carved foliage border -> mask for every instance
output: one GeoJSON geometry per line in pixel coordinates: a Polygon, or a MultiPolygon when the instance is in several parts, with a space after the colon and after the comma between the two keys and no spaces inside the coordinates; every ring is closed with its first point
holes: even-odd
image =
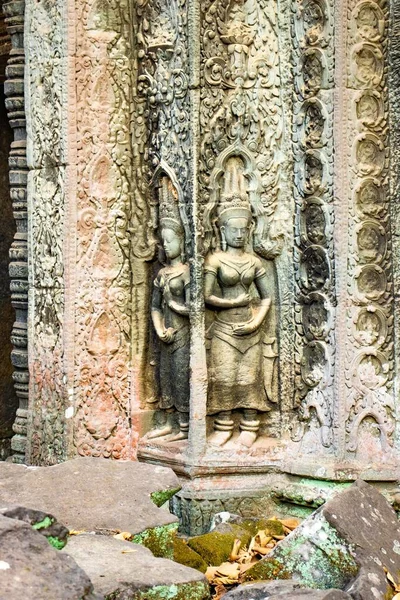
{"type": "Polygon", "coordinates": [[[129,2],[95,0],[76,3],[76,35],[77,43],[76,66],[77,122],[77,255],[75,321],[75,379],[76,407],[74,423],[74,443],[79,454],[127,459],[131,456],[130,398],[130,344],[131,276],[129,260],[130,248],[129,226],[133,177],[130,135],[132,110],[131,87],[132,76],[131,11],[129,2]]]}
{"type": "Polygon", "coordinates": [[[333,232],[334,228],[333,193],[333,82],[334,64],[333,2],[326,0],[296,0],[292,5],[293,70],[295,79],[293,141],[295,182],[294,193],[296,206],[294,259],[296,267],[296,296],[295,309],[296,331],[296,382],[295,405],[299,407],[299,420],[293,431],[293,440],[301,441],[314,410],[317,417],[322,445],[328,448],[333,444],[334,404],[333,380],[335,361],[334,324],[335,284],[333,232]]]}
{"type": "Polygon", "coordinates": [[[388,451],[393,442],[394,423],[393,373],[393,286],[391,265],[391,250],[388,170],[389,166],[387,67],[388,51],[387,43],[388,23],[388,12],[385,0],[354,0],[348,4],[348,47],[347,82],[349,98],[348,161],[350,166],[349,233],[348,291],[351,301],[347,322],[348,330],[346,383],[349,389],[347,402],[346,445],[348,452],[357,451],[359,428],[364,419],[370,417],[378,424],[383,451],[388,451]]]}

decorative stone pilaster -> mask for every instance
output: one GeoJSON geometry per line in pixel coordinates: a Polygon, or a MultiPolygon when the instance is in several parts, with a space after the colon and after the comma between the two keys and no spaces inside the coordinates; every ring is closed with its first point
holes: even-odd
{"type": "Polygon", "coordinates": [[[15,462],[25,462],[28,409],[28,348],[27,325],[28,299],[28,260],[27,237],[27,194],[26,127],[24,101],[24,70],[25,64],[23,35],[24,31],[24,16],[25,2],[18,0],[13,0],[3,5],[3,10],[6,16],[6,25],[12,41],[12,46],[6,70],[5,94],[9,120],[14,133],[14,140],[11,145],[9,162],[10,172],[10,192],[17,229],[10,252],[10,266],[9,270],[11,281],[12,304],[16,312],[16,317],[12,334],[13,351],[12,360],[14,371],[13,377],[19,402],[16,419],[13,427],[15,434],[12,440],[12,447],[15,462]]]}

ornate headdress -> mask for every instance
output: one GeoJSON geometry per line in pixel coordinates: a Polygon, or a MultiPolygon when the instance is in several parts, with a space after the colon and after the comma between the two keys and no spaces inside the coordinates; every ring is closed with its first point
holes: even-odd
{"type": "Polygon", "coordinates": [[[233,157],[228,160],[224,176],[223,189],[218,209],[218,221],[219,225],[223,225],[229,219],[237,217],[243,217],[250,220],[252,217],[252,213],[247,191],[246,186],[246,181],[243,173],[244,167],[242,160],[238,157],[233,157]]]}
{"type": "Polygon", "coordinates": [[[179,234],[183,234],[184,231],[179,211],[178,198],[176,190],[168,176],[163,176],[160,181],[159,190],[159,226],[160,230],[163,228],[169,228],[179,234]]]}

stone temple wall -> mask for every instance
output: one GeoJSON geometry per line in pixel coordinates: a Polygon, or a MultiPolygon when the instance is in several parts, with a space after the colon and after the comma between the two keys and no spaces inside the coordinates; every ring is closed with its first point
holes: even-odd
{"type": "Polygon", "coordinates": [[[380,0],[162,0],[27,1],[25,16],[25,97],[28,139],[29,353],[30,376],[27,462],[52,465],[76,454],[157,462],[172,466],[185,481],[181,505],[201,497],[211,512],[216,495],[237,503],[257,497],[271,484],[272,473],[343,482],[358,477],[387,482],[398,479],[398,346],[395,333],[398,324],[397,129],[397,6],[380,0]]]}

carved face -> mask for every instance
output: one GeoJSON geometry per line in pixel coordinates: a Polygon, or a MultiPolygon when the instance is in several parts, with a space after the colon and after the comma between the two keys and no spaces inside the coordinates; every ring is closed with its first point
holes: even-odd
{"type": "Polygon", "coordinates": [[[249,222],[247,218],[241,217],[236,217],[228,220],[225,225],[221,226],[221,232],[225,237],[226,242],[228,247],[239,248],[244,247],[246,243],[249,230],[249,222]]]}
{"type": "Polygon", "coordinates": [[[163,228],[161,232],[162,241],[164,250],[167,258],[171,260],[180,256],[181,252],[181,238],[173,229],[167,228],[163,228]]]}

